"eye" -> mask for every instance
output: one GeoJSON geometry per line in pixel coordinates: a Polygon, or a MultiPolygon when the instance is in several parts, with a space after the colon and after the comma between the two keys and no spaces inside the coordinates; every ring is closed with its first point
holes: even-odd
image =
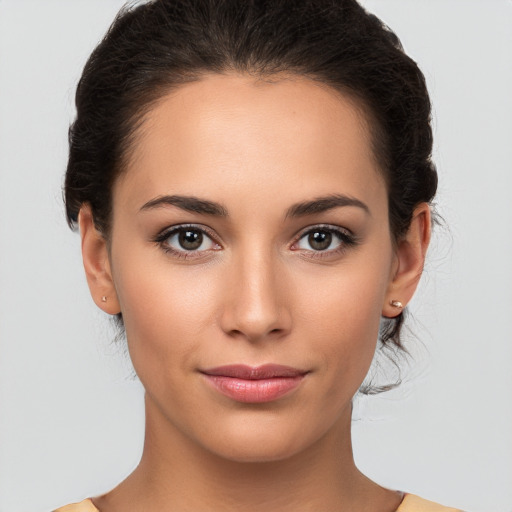
{"type": "MultiPolygon", "coordinates": [[[[307,251],[315,253],[326,253],[325,256],[339,253],[356,244],[356,239],[354,235],[348,231],[341,228],[330,226],[317,226],[303,233],[293,247],[295,249],[307,251]]],[[[316,257],[321,257],[325,254],[315,254],[316,257]]]]}
{"type": "Polygon", "coordinates": [[[317,229],[306,234],[299,240],[299,248],[304,249],[310,249],[317,251],[323,251],[335,248],[340,243],[336,236],[330,231],[317,229]],[[309,248],[305,246],[309,244],[309,248]]]}
{"type": "Polygon", "coordinates": [[[165,251],[173,254],[179,257],[195,257],[195,253],[200,253],[211,250],[217,250],[221,247],[216,243],[205,229],[194,226],[177,226],[164,231],[154,239],[165,251]]]}
{"type": "Polygon", "coordinates": [[[167,244],[178,250],[182,249],[188,251],[204,250],[210,248],[208,243],[212,241],[200,230],[187,228],[189,229],[178,229],[167,238],[167,244]]]}

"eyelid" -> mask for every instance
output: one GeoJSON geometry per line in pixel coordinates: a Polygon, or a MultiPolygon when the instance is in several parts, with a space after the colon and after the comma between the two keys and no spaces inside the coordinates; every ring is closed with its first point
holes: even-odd
{"type": "Polygon", "coordinates": [[[334,225],[328,224],[315,224],[302,229],[296,236],[293,243],[294,244],[308,234],[315,231],[320,231],[322,230],[336,233],[343,237],[351,238],[355,238],[354,233],[349,229],[334,225]]]}
{"type": "Polygon", "coordinates": [[[188,229],[193,230],[199,231],[205,234],[210,238],[218,243],[217,236],[212,229],[202,224],[183,223],[185,224],[180,224],[169,226],[163,229],[156,235],[155,239],[158,238],[164,239],[167,238],[175,232],[188,229]]]}
{"type": "Polygon", "coordinates": [[[350,230],[341,226],[326,224],[316,224],[304,228],[295,238],[291,246],[291,248],[297,244],[303,238],[313,232],[318,231],[325,231],[333,233],[338,238],[340,243],[337,248],[328,250],[300,249],[294,249],[297,251],[310,254],[309,258],[324,258],[335,255],[341,254],[353,246],[357,245],[359,241],[355,234],[350,230]]]}
{"type": "Polygon", "coordinates": [[[208,237],[211,241],[211,242],[221,248],[221,246],[216,235],[211,229],[204,225],[186,223],[167,227],[162,230],[154,237],[152,241],[159,245],[165,251],[181,258],[201,258],[206,253],[219,250],[219,248],[197,251],[199,250],[192,250],[188,251],[184,249],[180,250],[174,248],[169,245],[165,244],[165,241],[175,234],[188,229],[192,231],[197,231],[208,237]]]}

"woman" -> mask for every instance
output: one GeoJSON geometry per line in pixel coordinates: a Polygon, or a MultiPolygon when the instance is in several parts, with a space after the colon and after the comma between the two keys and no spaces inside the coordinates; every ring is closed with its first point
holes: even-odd
{"type": "Polygon", "coordinates": [[[431,158],[430,103],[421,71],[403,52],[396,36],[352,0],[276,1],[195,0],[183,1],[159,0],[122,12],[88,61],[76,93],[77,118],[70,131],[70,152],[65,187],[68,222],[80,229],[84,266],[93,301],[106,313],[116,316],[125,333],[132,363],[145,389],[146,435],[142,460],[133,473],[109,493],[58,510],[64,511],[211,510],[439,511],[448,509],[409,494],[382,487],[359,472],[353,460],[350,431],[352,402],[369,369],[379,336],[383,344],[401,349],[400,333],[405,311],[419,282],[430,238],[432,201],[438,180],[431,158]]]}

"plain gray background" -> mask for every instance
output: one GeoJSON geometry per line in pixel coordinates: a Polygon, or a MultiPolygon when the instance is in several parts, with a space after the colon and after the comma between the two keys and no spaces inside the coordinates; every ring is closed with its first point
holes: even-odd
{"type": "MultiPolygon", "coordinates": [[[[508,0],[366,0],[362,3],[395,29],[406,49],[425,72],[434,105],[435,157],[440,176],[439,209],[450,229],[438,229],[419,293],[410,307],[416,319],[410,324],[418,339],[409,341],[415,356],[403,385],[395,392],[356,401],[353,444],[359,467],[378,482],[473,512],[512,512],[512,3],[508,0]]],[[[143,432],[142,391],[121,348],[112,344],[113,331],[106,317],[95,309],[86,286],[81,265],[78,235],[69,232],[64,219],[60,188],[67,155],[67,127],[73,116],[74,89],[87,56],[104,33],[123,0],[0,0],[0,512],[41,512],[109,490],[135,467],[140,455],[143,432]]]]}

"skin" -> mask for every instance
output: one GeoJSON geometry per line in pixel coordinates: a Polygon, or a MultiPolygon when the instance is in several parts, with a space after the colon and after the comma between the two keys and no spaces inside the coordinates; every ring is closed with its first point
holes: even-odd
{"type": "Polygon", "coordinates": [[[373,151],[366,116],[354,101],[328,87],[301,77],[284,77],[271,83],[242,75],[209,75],[164,97],[147,116],[134,144],[126,170],[114,183],[112,232],[108,242],[94,227],[88,204],[82,207],[80,219],[84,265],[92,295],[97,305],[109,314],[123,313],[131,359],[146,392],[146,437],[142,459],[137,469],[117,488],[93,501],[101,512],[156,510],[165,511],[319,511],[395,511],[403,495],[380,487],[360,473],[354,463],[350,438],[351,400],[366,375],[375,350],[380,318],[396,316],[400,311],[390,305],[392,299],[408,304],[419,281],[430,236],[430,212],[427,204],[417,206],[407,235],[395,244],[389,229],[386,186],[373,151]],[[309,371],[297,389],[276,401],[262,404],[243,404],[226,397],[207,385],[199,370],[236,362],[256,366],[267,363],[282,364],[309,371]],[[165,228],[188,223],[209,230],[201,248],[180,259],[165,248],[186,252],[175,237],[156,243],[155,239],[165,228]],[[174,205],[142,206],[165,195],[192,196],[222,204],[228,215],[221,217],[186,211],[174,205]],[[298,217],[284,217],[288,208],[299,202],[308,201],[338,193],[367,206],[349,205],[298,217]],[[308,229],[339,227],[355,237],[353,245],[333,235],[329,249],[321,250],[311,244],[308,229]]]}

